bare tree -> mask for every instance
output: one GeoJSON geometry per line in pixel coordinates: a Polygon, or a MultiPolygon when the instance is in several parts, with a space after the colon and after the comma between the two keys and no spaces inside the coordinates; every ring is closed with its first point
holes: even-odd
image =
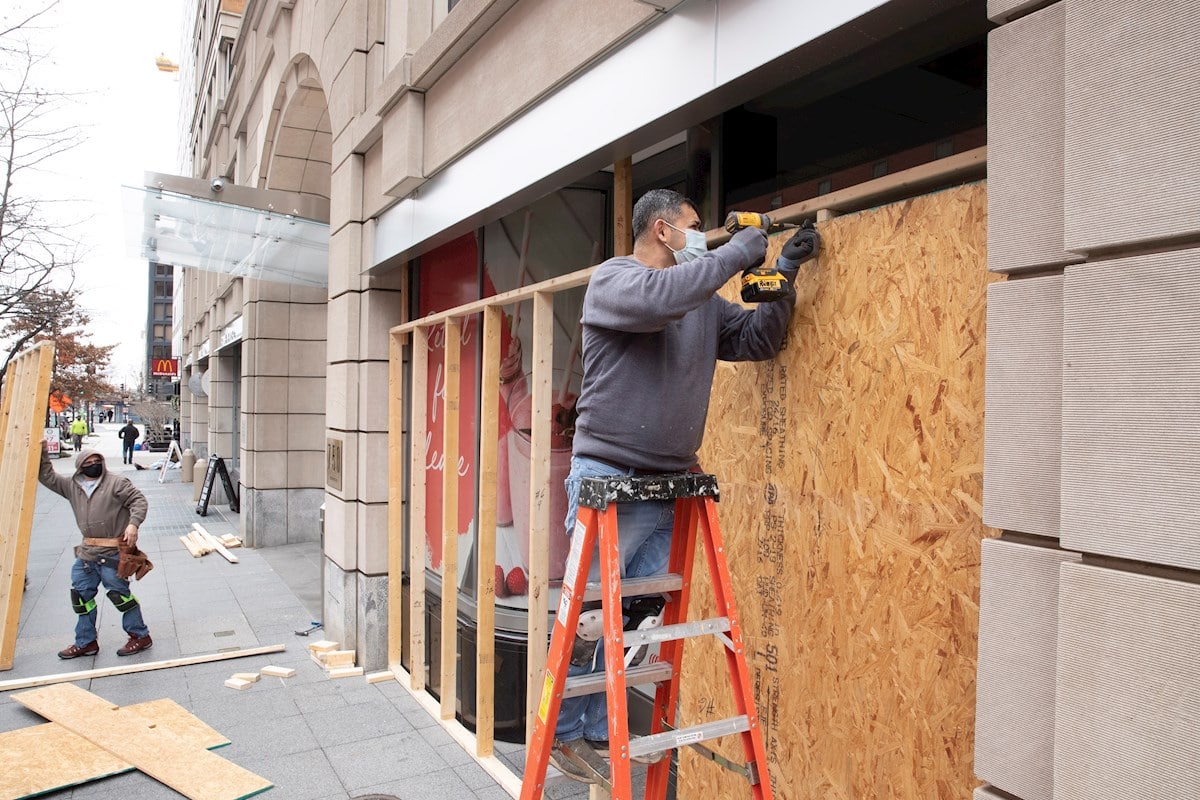
{"type": "MultiPolygon", "coordinates": [[[[52,200],[35,195],[28,189],[29,179],[46,168],[48,161],[81,143],[80,130],[53,122],[54,112],[69,99],[69,95],[39,86],[36,78],[37,68],[46,58],[31,45],[29,37],[59,0],[50,0],[34,11],[24,13],[10,9],[0,13],[0,325],[31,319],[49,320],[46,309],[71,289],[81,247],[60,223],[50,220],[46,210],[52,200]]],[[[11,354],[46,331],[49,322],[40,330],[22,330],[22,336],[0,342],[0,348],[11,354]]]]}

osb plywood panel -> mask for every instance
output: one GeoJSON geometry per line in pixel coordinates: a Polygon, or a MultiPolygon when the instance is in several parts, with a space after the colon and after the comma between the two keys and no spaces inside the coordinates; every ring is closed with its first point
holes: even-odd
{"type": "MultiPolygon", "coordinates": [[[[977,784],[971,774],[980,539],[990,534],[981,521],[985,297],[990,276],[985,263],[986,192],[983,184],[972,184],[821,223],[824,250],[815,267],[806,268],[802,300],[779,358],[760,364],[719,364],[701,465],[720,478],[723,498],[718,506],[766,739],[776,798],[885,798],[921,800],[967,797],[977,784]]],[[[680,714],[682,724],[731,715],[723,660],[712,642],[696,640],[686,652],[680,714]]],[[[744,781],[687,751],[682,755],[680,796],[748,797],[744,781]]],[[[711,613],[711,595],[698,579],[691,614],[711,613]]],[[[726,755],[744,761],[737,742],[719,742],[726,755]]],[[[777,235],[767,257],[773,258],[787,236],[777,235]]]]}
{"type": "Polygon", "coordinates": [[[1077,564],[1064,564],[1061,573],[1059,661],[1056,713],[1055,800],[1150,800],[1200,797],[1200,626],[1200,585],[1077,564]]]}
{"type": "Polygon", "coordinates": [[[983,506],[985,523],[994,527],[1057,538],[1060,533],[1063,277],[1054,276],[1007,281],[988,286],[983,506]]]}
{"type": "Polygon", "coordinates": [[[1070,549],[1200,570],[1200,370],[1200,248],[1129,258],[1067,268],[1064,295],[1064,336],[1062,482],[1062,544],[1070,549]]]}
{"type": "Polygon", "coordinates": [[[1007,272],[1079,261],[1080,257],[1064,250],[1064,43],[1065,9],[1062,2],[991,31],[988,38],[988,159],[989,189],[988,260],[991,270],[1007,272]]]}
{"type": "MultiPolygon", "coordinates": [[[[52,722],[0,733],[0,763],[6,766],[0,773],[0,795],[3,799],[31,797],[133,769],[131,765],[57,723],[52,722]]],[[[161,726],[200,747],[211,749],[229,744],[229,740],[192,715],[175,701],[163,699],[125,707],[125,711],[140,717],[147,728],[161,726]]]]}
{"type": "Polygon", "coordinates": [[[1132,16],[1130,4],[1121,0],[1066,0],[1066,118],[1065,163],[1066,214],[1065,243],[1068,250],[1087,251],[1200,233],[1200,184],[1195,177],[1200,138],[1200,47],[1196,46],[1196,4],[1194,0],[1163,0],[1139,5],[1132,16]]]}
{"type": "Polygon", "coordinates": [[[1060,565],[1065,561],[1078,562],[1081,555],[1052,548],[1018,543],[1005,539],[990,539],[982,542],[975,746],[975,775],[991,784],[1025,800],[1054,800],[1054,713],[1060,565]]]}

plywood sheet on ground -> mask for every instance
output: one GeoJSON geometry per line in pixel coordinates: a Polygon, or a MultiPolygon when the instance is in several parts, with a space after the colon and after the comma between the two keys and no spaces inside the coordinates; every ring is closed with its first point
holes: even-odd
{"type": "Polygon", "coordinates": [[[239,800],[269,789],[273,784],[259,776],[225,760],[163,726],[148,726],[143,715],[114,705],[72,684],[58,684],[12,695],[14,700],[91,742],[187,797],[208,800],[239,800]]]}
{"type": "MultiPolygon", "coordinates": [[[[0,733],[0,763],[6,766],[0,773],[0,800],[14,800],[31,797],[134,769],[131,765],[57,723],[52,722],[0,733]]],[[[126,707],[125,711],[141,717],[147,727],[161,726],[199,747],[210,749],[230,744],[227,739],[195,717],[173,700],[163,699],[126,707]]]]}
{"type": "MultiPolygon", "coordinates": [[[[719,512],[767,745],[776,798],[895,798],[901,800],[967,797],[973,789],[972,752],[980,540],[991,533],[981,522],[985,299],[989,276],[986,269],[986,192],[983,184],[972,184],[821,223],[823,250],[817,266],[805,265],[799,306],[784,351],[771,363],[718,365],[701,464],[721,480],[719,512]]],[[[680,710],[683,725],[731,714],[724,661],[713,643],[697,641],[687,647],[680,710]]],[[[686,751],[681,766],[681,796],[748,797],[745,781],[686,751]]],[[[697,580],[691,615],[711,612],[711,594],[697,580]]],[[[720,746],[726,755],[744,761],[736,741],[720,746]]],[[[768,258],[774,258],[787,236],[773,236],[768,258]]]]}

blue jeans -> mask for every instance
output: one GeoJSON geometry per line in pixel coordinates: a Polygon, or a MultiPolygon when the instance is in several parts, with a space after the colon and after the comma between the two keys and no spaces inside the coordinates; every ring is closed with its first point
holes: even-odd
{"type": "MultiPolygon", "coordinates": [[[[76,559],[71,572],[72,588],[86,601],[94,599],[97,595],[98,586],[102,583],[106,589],[119,591],[124,597],[132,594],[128,581],[117,577],[117,556],[111,556],[92,562],[76,559]]],[[[82,648],[97,639],[96,624],[97,610],[93,608],[89,613],[78,616],[75,631],[75,645],[82,648]]],[[[123,613],[122,626],[128,635],[141,637],[148,635],[149,631],[144,622],[140,604],[123,613]]]]}
{"type": "MultiPolygon", "coordinates": [[[[674,500],[618,504],[617,510],[621,576],[626,577],[642,577],[665,573],[669,559],[674,518],[674,500]]],[[[562,699],[554,736],[564,742],[580,739],[608,740],[607,696],[603,693],[562,699]]],[[[617,468],[605,463],[584,457],[572,457],[570,474],[565,482],[568,504],[565,523],[568,536],[574,535],[580,485],[582,478],[633,475],[633,470],[617,468]]],[[[568,675],[572,677],[602,671],[604,663],[603,639],[596,649],[595,666],[570,666],[568,675]]],[[[590,582],[599,582],[599,554],[594,549],[588,576],[590,582]]]]}

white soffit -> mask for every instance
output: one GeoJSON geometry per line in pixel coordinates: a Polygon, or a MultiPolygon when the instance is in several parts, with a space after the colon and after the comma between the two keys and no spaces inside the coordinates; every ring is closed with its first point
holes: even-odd
{"type": "MultiPolygon", "coordinates": [[[[182,188],[195,180],[175,178],[169,187],[156,185],[148,174],[146,187],[123,186],[127,251],[131,257],[187,268],[264,280],[312,286],[328,285],[328,223],[289,212],[299,211],[284,193],[229,187],[244,202],[254,202],[253,194],[259,193],[260,207],[197,196],[182,188]]],[[[309,202],[302,210],[320,212],[309,202]]],[[[210,182],[203,181],[206,193],[210,182]]]]}
{"type": "Polygon", "coordinates": [[[682,3],[661,20],[503,128],[378,217],[374,241],[374,266],[398,256],[407,256],[427,240],[673,112],[740,77],[884,4],[884,0],[844,0],[838,3],[801,3],[794,0],[720,0],[682,3]],[[663,91],[651,91],[646,76],[660,74],[670,77],[663,91]]]}

